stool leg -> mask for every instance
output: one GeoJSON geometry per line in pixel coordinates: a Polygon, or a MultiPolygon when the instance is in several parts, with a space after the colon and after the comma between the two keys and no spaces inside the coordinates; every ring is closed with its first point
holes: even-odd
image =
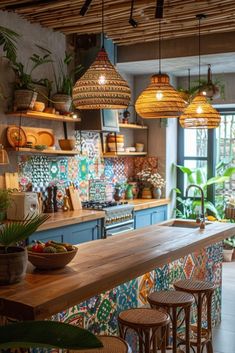
{"type": "Polygon", "coordinates": [[[161,344],[161,353],[166,353],[166,337],[167,327],[162,327],[161,330],[162,341],[161,344]]]}
{"type": "Polygon", "coordinates": [[[190,314],[191,306],[184,308],[185,314],[185,341],[186,353],[190,353],[190,314]]]}
{"type": "Polygon", "coordinates": [[[207,353],[213,353],[212,336],[212,322],[211,313],[212,301],[212,297],[213,293],[208,293],[206,297],[207,301],[207,327],[208,331],[209,341],[206,346],[207,346],[207,353]]]}
{"type": "Polygon", "coordinates": [[[145,329],[147,330],[144,330],[145,344],[145,353],[150,353],[150,333],[149,329],[145,329]]]}
{"type": "Polygon", "coordinates": [[[202,296],[200,292],[198,295],[197,312],[197,353],[200,353],[201,351],[201,337],[202,319],[202,296]]]}
{"type": "Polygon", "coordinates": [[[142,329],[138,330],[139,342],[139,353],[143,353],[144,339],[144,335],[142,330],[140,330],[142,329]]]}
{"type": "Polygon", "coordinates": [[[177,353],[177,308],[173,307],[172,310],[172,332],[173,344],[173,348],[172,352],[175,353],[177,353]]]}

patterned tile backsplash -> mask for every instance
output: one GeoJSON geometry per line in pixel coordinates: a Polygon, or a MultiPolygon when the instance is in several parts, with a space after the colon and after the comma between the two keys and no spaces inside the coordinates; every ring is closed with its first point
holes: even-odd
{"type": "Polygon", "coordinates": [[[32,186],[32,191],[42,192],[45,197],[46,189],[49,185],[56,185],[58,188],[57,199],[59,208],[61,206],[66,187],[72,183],[79,191],[82,200],[103,198],[112,199],[113,187],[117,182],[122,183],[134,177],[138,171],[150,167],[156,170],[157,166],[157,157],[148,158],[138,157],[113,158],[105,159],[102,158],[100,137],[98,133],[90,132],[81,133],[76,131],[76,149],[81,153],[73,157],[55,157],[39,155],[31,156],[19,156],[19,182],[22,190],[27,190],[28,186],[32,186]],[[99,193],[95,192],[99,189],[99,193]]]}

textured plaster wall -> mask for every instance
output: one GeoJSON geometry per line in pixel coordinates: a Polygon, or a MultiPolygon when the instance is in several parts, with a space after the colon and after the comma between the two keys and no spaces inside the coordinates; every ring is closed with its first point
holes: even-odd
{"type": "MultiPolygon", "coordinates": [[[[65,37],[63,34],[44,28],[37,24],[32,24],[21,18],[16,14],[4,12],[0,11],[0,21],[1,25],[9,28],[20,34],[21,36],[18,42],[18,57],[21,62],[26,63],[29,56],[38,51],[35,46],[36,44],[48,49],[53,53],[55,57],[61,57],[63,58],[66,47],[65,37]]],[[[19,119],[16,119],[8,117],[4,114],[11,105],[13,93],[14,74],[10,68],[7,60],[2,57],[2,51],[0,54],[0,84],[6,99],[1,100],[0,109],[1,118],[0,123],[0,142],[5,142],[5,129],[8,124],[19,124],[19,119]]],[[[56,137],[63,136],[62,124],[54,123],[49,121],[45,122],[38,120],[23,119],[22,125],[40,127],[52,128],[56,133],[56,137]]],[[[51,64],[46,64],[35,70],[35,78],[47,77],[49,79],[53,80],[53,74],[51,64]]],[[[17,169],[16,155],[10,152],[10,158],[11,164],[8,166],[0,166],[0,186],[2,186],[3,174],[7,171],[16,171],[17,169]]],[[[70,129],[70,135],[72,133],[70,129]]]]}

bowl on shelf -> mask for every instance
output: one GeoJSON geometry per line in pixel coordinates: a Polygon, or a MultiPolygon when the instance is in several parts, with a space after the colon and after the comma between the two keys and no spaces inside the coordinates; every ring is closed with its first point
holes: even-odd
{"type": "Polygon", "coordinates": [[[75,146],[76,142],[76,140],[74,139],[62,139],[58,140],[59,145],[62,151],[63,150],[73,150],[75,146]]]}
{"type": "Polygon", "coordinates": [[[138,152],[143,152],[144,150],[144,144],[142,143],[136,143],[135,145],[137,153],[138,152]]]}
{"type": "Polygon", "coordinates": [[[78,249],[74,245],[74,249],[70,251],[57,253],[39,253],[31,251],[28,248],[28,259],[37,269],[44,270],[50,270],[57,269],[65,267],[68,263],[72,261],[76,254],[78,249]]]}
{"type": "Polygon", "coordinates": [[[116,142],[118,143],[111,142],[113,143],[109,142],[108,145],[109,150],[112,151],[123,151],[124,149],[124,143],[122,142],[120,143],[116,142]]]}
{"type": "Polygon", "coordinates": [[[35,145],[34,148],[35,149],[39,151],[43,151],[43,150],[47,149],[48,146],[47,145],[39,144],[37,145],[35,145]]]}

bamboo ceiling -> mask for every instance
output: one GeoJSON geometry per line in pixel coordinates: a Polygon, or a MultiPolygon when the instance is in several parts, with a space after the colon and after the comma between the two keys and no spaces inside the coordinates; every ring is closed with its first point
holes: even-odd
{"type": "MultiPolygon", "coordinates": [[[[81,34],[101,33],[101,0],[93,0],[88,11],[83,18],[79,13],[81,8],[85,0],[0,0],[0,10],[4,10],[13,11],[33,23],[36,22],[44,26],[69,34],[75,33],[81,34]]],[[[197,34],[197,21],[194,16],[199,13],[203,13],[208,16],[201,24],[201,33],[206,34],[235,31],[235,0],[165,0],[164,13],[164,17],[162,27],[162,37],[166,39],[171,38],[182,37],[197,34]]],[[[128,23],[130,12],[131,0],[105,0],[105,32],[108,38],[110,38],[116,43],[124,45],[156,40],[158,31],[157,21],[155,17],[156,0],[135,0],[133,17],[138,23],[138,27],[134,28],[128,23]]]]}

